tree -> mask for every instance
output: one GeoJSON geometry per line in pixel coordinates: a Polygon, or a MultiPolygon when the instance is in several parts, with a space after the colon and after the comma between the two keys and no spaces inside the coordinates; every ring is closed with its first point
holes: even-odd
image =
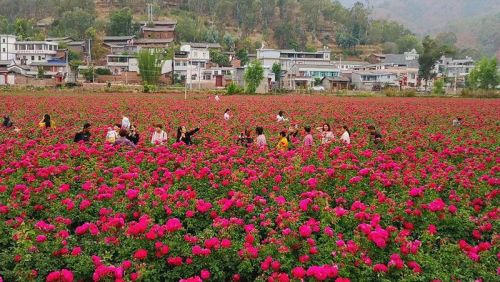
{"type": "Polygon", "coordinates": [[[261,82],[264,78],[264,70],[260,61],[256,60],[251,63],[248,66],[245,72],[244,77],[245,81],[247,85],[247,90],[246,88],[247,93],[254,94],[256,91],[261,82]]]}
{"type": "Polygon", "coordinates": [[[272,67],[272,72],[274,73],[275,77],[275,81],[279,83],[280,86],[281,84],[280,82],[281,78],[281,73],[282,69],[281,68],[281,64],[276,62],[275,62],[272,67]]]}
{"type": "Polygon", "coordinates": [[[419,57],[419,65],[420,63],[419,72],[419,76],[425,80],[425,89],[427,92],[428,81],[433,78],[434,78],[435,74],[433,71],[434,66],[441,56],[447,53],[447,49],[440,46],[432,39],[427,35],[422,42],[423,48],[423,53],[419,57]]]}
{"type": "Polygon", "coordinates": [[[470,73],[467,79],[468,87],[474,90],[479,89],[487,90],[492,89],[496,89],[500,82],[500,76],[497,70],[497,61],[495,57],[490,60],[488,58],[484,58],[477,62],[474,68],[470,73]]]}
{"type": "Polygon", "coordinates": [[[241,61],[241,65],[244,66],[249,63],[249,59],[247,50],[243,49],[241,49],[237,51],[235,55],[237,59],[239,59],[241,61]]]}
{"type": "Polygon", "coordinates": [[[94,15],[79,8],[75,8],[74,10],[64,13],[61,18],[53,23],[54,29],[52,33],[53,35],[64,36],[69,36],[75,39],[83,39],[86,31],[94,25],[95,21],[95,17],[94,15]]]}
{"type": "Polygon", "coordinates": [[[410,51],[414,48],[419,54],[422,50],[422,47],[420,41],[415,35],[409,34],[402,37],[401,37],[395,42],[398,46],[399,52],[403,52],[410,51]]]}
{"type": "Polygon", "coordinates": [[[139,71],[144,85],[157,85],[161,75],[162,61],[162,57],[161,53],[157,50],[153,49],[141,49],[137,55],[139,71]]]}
{"type": "Polygon", "coordinates": [[[134,34],[134,27],[133,23],[132,10],[128,7],[116,11],[111,14],[110,21],[108,29],[109,34],[113,36],[125,36],[134,34]]]}
{"type": "Polygon", "coordinates": [[[356,47],[359,43],[359,40],[349,33],[343,32],[339,32],[341,33],[337,33],[336,38],[337,45],[343,49],[352,49],[356,47]]]}
{"type": "Polygon", "coordinates": [[[36,37],[37,33],[36,29],[34,28],[34,24],[33,20],[29,20],[21,18],[17,18],[15,22],[14,27],[14,31],[19,40],[34,40],[34,37],[36,37]]]}
{"type": "Polygon", "coordinates": [[[361,2],[356,2],[350,11],[350,18],[345,26],[346,26],[347,30],[350,34],[353,37],[358,40],[358,44],[363,44],[366,42],[369,25],[369,21],[368,17],[369,13],[368,11],[361,2]]]}
{"type": "Polygon", "coordinates": [[[229,57],[226,55],[216,50],[211,50],[210,53],[210,60],[218,65],[222,67],[226,67],[230,66],[230,64],[229,57]]]}
{"type": "Polygon", "coordinates": [[[445,83],[444,79],[440,78],[442,79],[437,79],[434,83],[434,85],[432,91],[434,94],[441,95],[445,94],[445,87],[444,89],[445,83]]]}
{"type": "Polygon", "coordinates": [[[104,40],[104,33],[103,31],[99,32],[93,27],[91,27],[86,30],[84,34],[84,38],[87,40],[91,39],[91,52],[92,60],[98,60],[102,58],[106,55],[107,51],[103,46],[104,40]]]}

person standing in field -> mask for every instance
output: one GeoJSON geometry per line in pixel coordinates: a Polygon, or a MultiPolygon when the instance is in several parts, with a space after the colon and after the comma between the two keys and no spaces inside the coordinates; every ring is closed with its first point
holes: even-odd
{"type": "Polygon", "coordinates": [[[128,139],[133,143],[136,145],[138,144],[140,136],[135,125],[132,124],[130,127],[130,131],[128,133],[127,139],[128,139]]]}
{"type": "Polygon", "coordinates": [[[349,129],[345,124],[341,129],[343,132],[340,138],[341,142],[348,145],[351,143],[350,137],[350,133],[349,129]]]}
{"type": "Polygon", "coordinates": [[[313,137],[311,133],[311,128],[310,126],[306,126],[304,129],[305,131],[304,144],[305,147],[312,147],[314,144],[313,137]]]}
{"type": "Polygon", "coordinates": [[[190,131],[189,132],[185,126],[179,126],[177,132],[177,137],[176,141],[178,142],[182,142],[189,146],[190,145],[192,145],[192,136],[197,133],[200,129],[198,128],[196,128],[190,131]]]}
{"type": "Polygon", "coordinates": [[[462,123],[462,118],[460,117],[456,117],[453,121],[452,123],[454,127],[460,127],[462,123]]]}
{"type": "Polygon", "coordinates": [[[285,117],[285,112],[283,111],[279,111],[278,115],[276,117],[277,122],[284,122],[289,120],[285,117]]]}
{"type": "Polygon", "coordinates": [[[50,115],[49,114],[45,114],[42,120],[40,121],[39,126],[42,128],[55,128],[55,122],[52,120],[50,115]]]}
{"type": "Polygon", "coordinates": [[[91,127],[90,123],[85,123],[83,126],[83,130],[75,134],[74,141],[75,143],[84,142],[89,142],[91,137],[90,128],[91,127]]]}
{"type": "Polygon", "coordinates": [[[121,129],[124,129],[128,131],[130,128],[131,124],[129,118],[125,116],[122,116],[121,127],[121,129]]]}
{"type": "Polygon", "coordinates": [[[317,130],[320,131],[321,135],[321,144],[328,144],[332,142],[335,138],[330,126],[328,123],[324,123],[322,127],[318,127],[317,130]]]}
{"type": "Polygon", "coordinates": [[[264,134],[264,130],[262,126],[261,128],[260,126],[256,128],[257,137],[256,140],[256,145],[259,147],[263,147],[267,146],[267,142],[266,138],[264,134]]]}
{"type": "Polygon", "coordinates": [[[224,120],[228,121],[230,118],[230,113],[229,115],[230,109],[226,109],[223,116],[224,118],[224,120]]]}
{"type": "Polygon", "coordinates": [[[161,124],[157,124],[155,127],[155,130],[152,136],[151,140],[151,144],[156,145],[161,145],[166,143],[167,141],[167,133],[163,130],[163,126],[161,124]]]}
{"type": "Polygon", "coordinates": [[[370,135],[370,141],[378,147],[381,147],[383,144],[383,137],[380,132],[376,130],[375,126],[371,125],[368,128],[370,135]]]}
{"type": "Polygon", "coordinates": [[[3,125],[2,123],[3,127],[10,128],[14,125],[13,124],[12,120],[11,120],[9,115],[5,115],[4,118],[3,125]]]}
{"type": "Polygon", "coordinates": [[[289,143],[287,138],[286,137],[286,131],[282,131],[281,133],[280,131],[280,139],[277,145],[277,149],[283,152],[287,151],[289,146],[289,143]]]}

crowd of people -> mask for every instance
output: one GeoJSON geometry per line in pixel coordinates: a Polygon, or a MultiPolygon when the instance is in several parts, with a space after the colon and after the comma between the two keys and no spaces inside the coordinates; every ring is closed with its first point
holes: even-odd
{"type": "MultiPolygon", "coordinates": [[[[136,125],[131,123],[128,117],[122,115],[122,121],[109,128],[106,135],[106,143],[126,147],[135,148],[139,142],[140,136],[136,125]]],[[[288,151],[292,145],[297,146],[312,147],[314,144],[314,139],[311,127],[306,125],[303,129],[304,131],[304,136],[301,140],[300,132],[298,124],[291,124],[288,129],[279,132],[278,142],[275,147],[281,151],[288,151]]],[[[268,146],[267,140],[262,126],[257,126],[255,129],[256,138],[252,137],[252,131],[247,128],[236,138],[236,144],[245,147],[255,146],[260,147],[264,147],[268,146]]],[[[201,129],[197,128],[189,130],[184,126],[178,126],[177,131],[176,142],[181,142],[189,146],[193,144],[193,136],[201,129]]],[[[316,128],[321,145],[328,144],[336,141],[335,134],[328,123],[324,123],[321,127],[316,128]]],[[[156,124],[150,140],[151,145],[167,145],[168,137],[161,124],[156,124]]],[[[370,142],[378,148],[383,148],[383,135],[372,124],[367,128],[370,135],[370,142]]],[[[77,132],[74,137],[74,142],[88,142],[91,140],[90,123],[85,123],[81,131],[77,132]]],[[[339,141],[343,144],[347,145],[351,144],[351,133],[348,126],[343,125],[338,129],[339,141]]],[[[45,114],[39,124],[40,128],[55,128],[55,123],[49,114],[45,114]]],[[[14,124],[9,115],[5,115],[4,120],[2,124],[4,128],[13,128],[17,132],[21,131],[14,124]]],[[[276,117],[276,122],[281,123],[290,122],[283,111],[279,111],[276,117]]],[[[460,127],[462,122],[462,118],[458,117],[451,122],[454,127],[460,127]]],[[[230,113],[230,109],[226,109],[223,114],[223,118],[226,122],[231,118],[230,113]]]]}

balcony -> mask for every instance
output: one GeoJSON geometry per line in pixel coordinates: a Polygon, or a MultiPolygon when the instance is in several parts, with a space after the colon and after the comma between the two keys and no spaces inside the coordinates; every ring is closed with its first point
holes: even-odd
{"type": "Polygon", "coordinates": [[[57,53],[57,51],[53,50],[15,50],[15,53],[18,54],[23,54],[30,55],[34,54],[36,55],[41,54],[52,55],[56,55],[57,53]]]}

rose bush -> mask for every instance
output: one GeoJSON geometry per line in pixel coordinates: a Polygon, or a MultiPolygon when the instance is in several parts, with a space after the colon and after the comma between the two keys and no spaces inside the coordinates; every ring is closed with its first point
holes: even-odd
{"type": "Polygon", "coordinates": [[[449,99],[337,98],[306,96],[277,96],[224,97],[219,103],[203,98],[183,100],[176,96],[91,94],[1,95],[2,108],[21,129],[20,133],[3,129],[0,134],[0,281],[374,281],[494,281],[499,279],[499,195],[500,189],[498,100],[449,99]],[[285,110],[293,124],[317,126],[329,121],[334,129],[347,124],[351,129],[352,145],[344,146],[339,143],[305,149],[295,143],[287,153],[269,149],[242,148],[234,144],[236,136],[246,128],[264,126],[269,144],[275,144],[284,124],[274,122],[278,110],[285,110]],[[140,128],[141,140],[135,150],[119,149],[104,143],[107,128],[120,120],[124,113],[140,128]],[[173,143],[175,127],[201,128],[191,147],[173,143]],[[154,124],[165,124],[170,145],[154,147],[148,143],[154,124]],[[73,144],[72,137],[86,120],[92,123],[90,144],[73,144]],[[366,126],[376,123],[384,137],[384,150],[371,146],[366,126]],[[37,124],[44,113],[50,113],[58,126],[54,129],[41,130],[37,124]],[[450,121],[456,116],[466,117],[462,128],[453,128],[450,121]],[[221,115],[226,108],[232,109],[232,119],[226,122],[221,115]]]}

